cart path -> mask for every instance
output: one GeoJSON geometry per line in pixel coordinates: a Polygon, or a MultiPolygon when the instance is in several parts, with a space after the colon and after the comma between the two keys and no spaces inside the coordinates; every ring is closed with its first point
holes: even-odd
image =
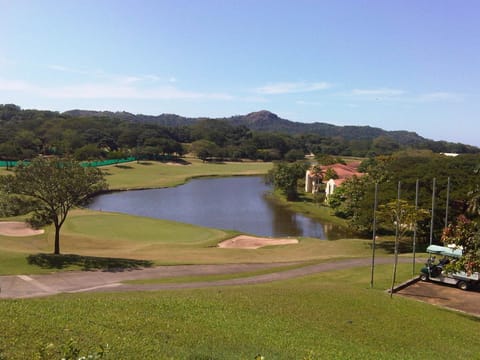
{"type": "MultiPolygon", "coordinates": [[[[46,296],[62,293],[97,292],[149,291],[175,289],[186,289],[225,286],[258,284],[294,278],[322,272],[346,269],[371,265],[371,258],[354,258],[309,265],[298,268],[265,274],[226,280],[160,284],[126,284],[122,281],[145,279],[181,277],[186,276],[200,276],[241,273],[286,266],[303,264],[299,262],[256,264],[191,265],[169,266],[160,266],[142,269],[125,271],[76,271],[60,272],[43,275],[18,275],[0,276],[0,298],[28,298],[46,296]]],[[[376,264],[393,264],[393,257],[381,257],[376,259],[376,264]]],[[[399,258],[399,262],[411,262],[411,258],[399,258]]]]}

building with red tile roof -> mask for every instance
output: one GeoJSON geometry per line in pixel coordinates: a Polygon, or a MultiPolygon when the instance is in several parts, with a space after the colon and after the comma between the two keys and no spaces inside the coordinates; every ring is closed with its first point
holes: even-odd
{"type": "MultiPolygon", "coordinates": [[[[358,172],[358,168],[360,164],[360,160],[346,164],[339,163],[330,165],[323,165],[320,167],[324,175],[328,169],[332,169],[337,174],[338,178],[336,179],[330,179],[325,183],[326,185],[325,191],[327,199],[334,192],[335,188],[341,185],[344,181],[353,176],[363,176],[363,173],[358,172]]],[[[321,182],[316,182],[316,178],[312,173],[312,168],[306,171],[305,186],[305,191],[314,193],[318,192],[318,187],[321,182]]]]}

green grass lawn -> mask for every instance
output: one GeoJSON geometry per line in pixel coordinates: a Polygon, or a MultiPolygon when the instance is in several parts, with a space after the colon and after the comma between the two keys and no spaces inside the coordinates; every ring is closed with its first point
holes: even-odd
{"type": "MultiPolygon", "coordinates": [[[[425,359],[478,358],[480,346],[475,337],[480,332],[480,321],[476,318],[396,296],[392,300],[383,290],[390,287],[392,266],[377,266],[375,288],[369,289],[370,267],[318,274],[290,280],[259,285],[152,292],[66,294],[36,299],[0,300],[0,359],[39,359],[42,348],[45,354],[44,359],[61,359],[64,346],[72,339],[83,355],[107,344],[111,350],[108,359],[253,359],[259,354],[266,359],[425,359]]],[[[305,261],[315,262],[350,257],[371,256],[370,241],[355,239],[327,241],[301,237],[299,244],[250,250],[215,248],[218,241],[233,236],[232,232],[143,217],[76,209],[69,216],[62,230],[61,249],[63,253],[110,258],[149,260],[157,264],[237,263],[305,261]]],[[[191,165],[173,165],[157,163],[132,163],[104,168],[111,188],[119,189],[168,186],[176,185],[196,176],[263,174],[271,167],[271,163],[207,164],[192,159],[191,165]]],[[[27,274],[57,271],[27,263],[27,255],[52,252],[53,248],[53,230],[47,226],[45,234],[21,238],[0,236],[0,274],[27,274]]],[[[411,277],[411,264],[399,264],[398,283],[411,277]]],[[[385,243],[380,245],[377,256],[390,254],[392,247],[385,243]]],[[[179,281],[219,280],[214,277],[193,277],[179,281]]],[[[64,266],[64,270],[77,269],[78,265],[64,266]]]]}
{"type": "MultiPolygon", "coordinates": [[[[60,359],[60,347],[72,338],[84,354],[101,345],[109,344],[110,352],[109,359],[253,359],[258,353],[269,359],[474,359],[480,354],[480,343],[474,340],[480,329],[480,321],[476,318],[396,296],[392,299],[382,290],[389,287],[392,266],[377,266],[375,289],[368,289],[370,268],[363,268],[318,274],[298,279],[259,285],[155,292],[60,295],[46,298],[0,301],[0,348],[5,359],[33,359],[39,348],[52,344],[48,349],[48,359],[60,359]]],[[[400,265],[400,280],[408,278],[409,266],[400,265]]]]}
{"type": "Polygon", "coordinates": [[[116,166],[115,165],[102,167],[109,185],[110,189],[126,189],[153,188],[174,186],[185,183],[189,179],[197,177],[210,176],[253,175],[262,175],[267,173],[272,167],[272,163],[264,162],[236,162],[214,163],[205,163],[198,159],[194,158],[186,158],[187,165],[182,165],[178,163],[165,163],[149,161],[136,162],[132,162],[116,166]]]}
{"type": "MultiPolygon", "coordinates": [[[[61,238],[61,252],[65,254],[75,254],[87,256],[149,260],[157,264],[204,264],[227,263],[261,263],[303,261],[318,261],[337,258],[370,256],[370,241],[355,239],[328,241],[309,238],[301,238],[299,244],[267,247],[255,250],[245,249],[230,249],[216,248],[216,243],[233,236],[237,233],[164,220],[133,216],[124,214],[92,211],[88,210],[75,210],[69,216],[62,229],[61,238]]],[[[0,274],[42,273],[50,270],[26,263],[29,254],[51,253],[53,249],[54,232],[52,227],[47,227],[45,234],[28,237],[14,237],[0,236],[0,274]]],[[[379,254],[389,254],[384,250],[379,250],[379,254]]],[[[64,267],[64,270],[77,269],[74,267],[64,267]]]]}

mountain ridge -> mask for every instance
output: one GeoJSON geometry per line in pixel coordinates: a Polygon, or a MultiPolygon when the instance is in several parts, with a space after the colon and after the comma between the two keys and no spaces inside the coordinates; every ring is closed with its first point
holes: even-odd
{"type": "Polygon", "coordinates": [[[127,112],[96,111],[92,110],[80,110],[76,109],[67,111],[61,114],[74,117],[90,116],[101,117],[112,117],[132,121],[149,122],[167,126],[176,126],[191,125],[199,121],[208,120],[226,121],[235,126],[245,126],[251,130],[256,131],[263,131],[296,134],[305,134],[312,133],[321,135],[327,137],[340,137],[347,140],[371,140],[380,136],[386,136],[401,142],[403,142],[408,139],[407,143],[419,143],[425,141],[436,141],[425,138],[412,131],[402,130],[388,131],[380,128],[367,125],[336,125],[323,122],[303,123],[281,118],[278,115],[267,110],[262,110],[249,113],[245,115],[236,115],[229,117],[216,118],[200,117],[185,117],[180,115],[163,113],[159,115],[152,115],[134,114],[127,112]]]}

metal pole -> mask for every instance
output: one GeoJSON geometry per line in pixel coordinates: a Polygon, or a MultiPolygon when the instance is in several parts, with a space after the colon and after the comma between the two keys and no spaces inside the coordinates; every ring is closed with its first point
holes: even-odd
{"type": "Polygon", "coordinates": [[[371,271],[371,275],[370,288],[373,288],[374,276],[375,259],[376,241],[376,216],[378,200],[377,201],[378,187],[378,183],[376,182],[375,184],[374,201],[373,223],[372,247],[372,258],[371,271]]]}
{"type": "Polygon", "coordinates": [[[400,218],[400,199],[401,183],[399,180],[398,185],[397,204],[395,220],[396,220],[395,233],[395,251],[394,249],[395,256],[393,274],[391,287],[390,294],[391,299],[393,295],[394,284],[395,286],[397,267],[398,259],[398,255],[399,233],[399,228],[401,219],[400,218]]]}
{"type": "Polygon", "coordinates": [[[449,227],[448,226],[448,214],[449,202],[450,184],[450,177],[448,177],[447,184],[447,189],[446,202],[445,219],[445,228],[449,227]]]}
{"type": "Polygon", "coordinates": [[[413,254],[412,269],[412,276],[415,276],[416,272],[415,261],[416,263],[416,247],[417,227],[417,216],[418,206],[419,186],[419,181],[417,178],[416,182],[416,186],[415,205],[415,221],[414,226],[413,241],[412,250],[413,254]]]}
{"type": "Polygon", "coordinates": [[[435,200],[436,182],[436,178],[433,178],[432,200],[431,219],[430,230],[430,234],[429,245],[432,245],[433,239],[434,220],[434,216],[435,200]]]}

